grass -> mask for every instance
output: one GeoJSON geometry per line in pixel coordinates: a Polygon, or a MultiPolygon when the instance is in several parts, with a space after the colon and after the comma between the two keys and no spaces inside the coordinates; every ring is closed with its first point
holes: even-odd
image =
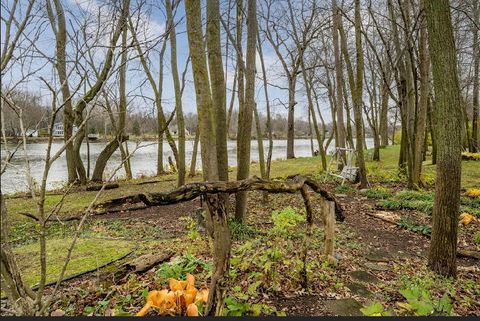
{"type": "MultiPolygon", "coordinates": [[[[65,274],[65,277],[95,268],[109,262],[126,254],[132,250],[133,246],[132,242],[113,240],[83,239],[79,239],[72,253],[72,257],[65,274]]],[[[39,272],[41,268],[39,258],[39,244],[35,243],[14,248],[14,251],[19,267],[22,272],[22,276],[28,285],[33,286],[39,282],[39,272]]],[[[47,282],[56,281],[59,275],[64,263],[68,248],[71,242],[71,238],[65,238],[61,239],[51,239],[47,241],[47,282]]]]}
{"type": "MultiPolygon", "coordinates": [[[[99,202],[118,197],[155,190],[168,190],[176,187],[176,177],[174,173],[160,177],[147,177],[126,181],[118,181],[120,188],[104,191],[99,202]],[[159,180],[155,183],[141,185],[137,184],[147,181],[159,180]]],[[[380,150],[380,162],[367,161],[366,166],[370,183],[404,182],[406,177],[398,171],[398,164],[399,146],[395,145],[380,150]]],[[[272,161],[271,178],[284,178],[293,174],[314,175],[320,177],[322,170],[320,157],[301,157],[293,159],[272,161]]],[[[65,203],[60,213],[62,215],[71,215],[80,212],[88,206],[95,196],[97,192],[78,191],[67,196],[65,203]]],[[[29,198],[7,198],[7,207],[10,214],[11,223],[28,219],[18,213],[34,212],[35,202],[29,198]]],[[[480,167],[476,161],[462,161],[462,189],[477,187],[480,180],[480,167]]],[[[428,159],[423,164],[423,179],[428,183],[433,183],[435,175],[435,165],[431,165],[428,159]]],[[[61,195],[48,195],[46,199],[46,209],[51,210],[56,203],[61,199],[61,195]]],[[[260,176],[259,163],[254,163],[251,167],[251,175],[260,176]]],[[[229,173],[230,179],[235,179],[235,169],[231,168],[229,173]]],[[[200,180],[202,176],[198,175],[193,178],[189,178],[188,182],[200,180]]]]}
{"type": "Polygon", "coordinates": [[[392,197],[393,193],[387,188],[381,186],[377,186],[372,188],[364,190],[361,194],[369,198],[380,199],[387,199],[391,197],[392,197]]]}
{"type": "MultiPolygon", "coordinates": [[[[30,198],[21,197],[17,195],[6,200],[12,235],[21,267],[25,269],[25,276],[30,285],[38,282],[38,245],[34,233],[37,224],[19,213],[35,213],[35,201],[30,198]]],[[[76,248],[67,275],[90,269],[113,259],[127,252],[131,248],[126,241],[96,241],[89,239],[81,239],[76,248]]],[[[361,191],[366,197],[378,199],[381,207],[392,209],[415,209],[430,214],[433,206],[433,193],[428,191],[401,191],[395,194],[390,190],[382,186],[361,191]]],[[[126,181],[118,181],[120,188],[104,191],[99,202],[128,195],[146,192],[172,190],[176,185],[176,174],[171,174],[160,177],[147,177],[126,181]],[[138,184],[154,181],[149,184],[138,184]]],[[[374,185],[396,182],[405,182],[406,178],[398,169],[399,146],[392,146],[380,150],[381,162],[368,161],[366,163],[369,181],[374,185]]],[[[142,225],[126,225],[122,222],[113,221],[109,223],[95,222],[87,225],[81,237],[97,236],[122,237],[150,236],[146,241],[150,242],[163,236],[163,230],[148,228],[142,225]]],[[[272,161],[271,178],[285,178],[293,174],[312,175],[319,180],[333,180],[331,176],[322,173],[321,157],[301,157],[294,159],[272,161]]],[[[66,247],[69,243],[69,236],[74,227],[72,224],[61,225],[52,223],[48,233],[49,263],[49,280],[54,279],[58,274],[66,247]]],[[[59,216],[68,216],[81,213],[90,203],[97,193],[78,190],[67,196],[59,216]]],[[[476,161],[462,161],[462,188],[466,189],[478,187],[480,179],[480,167],[476,161]]],[[[480,216],[480,198],[461,197],[461,211],[480,216]]],[[[428,160],[423,163],[423,180],[431,184],[435,178],[435,166],[428,160]]],[[[248,239],[254,233],[246,226],[232,226],[237,239],[248,239]]],[[[61,199],[61,195],[49,194],[46,198],[46,210],[51,210],[61,199]]],[[[347,184],[336,188],[336,193],[353,193],[357,190],[347,184]]],[[[251,167],[251,175],[260,176],[259,163],[254,163],[251,167]]],[[[229,173],[230,179],[235,179],[236,173],[235,168],[230,168],[229,173]]],[[[188,178],[188,182],[201,180],[201,174],[192,178],[188,178]]]]}

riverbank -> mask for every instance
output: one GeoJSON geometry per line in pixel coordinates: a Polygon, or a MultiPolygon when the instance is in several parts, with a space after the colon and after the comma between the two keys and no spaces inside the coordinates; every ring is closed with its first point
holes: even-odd
{"type": "MultiPolygon", "coordinates": [[[[142,141],[157,142],[157,136],[153,135],[136,136],[130,135],[129,138],[130,141],[142,141]]],[[[40,143],[45,143],[49,141],[49,137],[45,136],[46,137],[27,137],[27,144],[40,143]]],[[[107,136],[101,135],[101,136],[88,140],[90,142],[96,142],[107,143],[114,138],[111,136],[107,136]]],[[[9,135],[6,139],[8,143],[16,144],[23,139],[20,137],[10,137],[9,135]]],[[[280,134],[281,135],[275,134],[274,140],[287,140],[287,136],[285,133],[284,135],[280,134]]],[[[53,137],[53,142],[63,142],[63,137],[53,137]]],[[[196,136],[190,135],[186,137],[186,141],[194,141],[196,136]]],[[[310,136],[306,136],[296,136],[295,139],[310,139],[310,136]]],[[[237,137],[230,135],[228,140],[235,141],[237,137]]],[[[251,140],[253,141],[257,140],[256,136],[252,136],[251,140]]],[[[4,141],[3,139],[0,141],[0,145],[4,145],[4,141]]],[[[177,139],[176,135],[172,135],[173,139],[177,139]]],[[[83,144],[87,143],[87,139],[85,139],[83,144]]],[[[268,139],[268,137],[264,137],[264,140],[268,139]]],[[[367,137],[368,140],[373,138],[367,137]]],[[[167,143],[166,139],[164,142],[167,143]]]]}
{"type": "MultiPolygon", "coordinates": [[[[424,169],[425,190],[407,191],[404,177],[397,172],[398,145],[381,150],[381,162],[367,161],[367,167],[371,188],[360,191],[352,184],[340,185],[337,180],[321,171],[320,157],[310,157],[272,161],[272,178],[284,179],[293,174],[309,175],[320,181],[327,190],[335,194],[345,212],[346,222],[337,223],[335,252],[340,261],[336,268],[316,259],[321,256],[323,234],[321,221],[316,220],[312,247],[309,253],[309,292],[302,291],[296,263],[299,259],[296,247],[301,240],[302,224],[297,224],[290,228],[287,236],[272,234],[271,229],[276,226],[271,213],[289,208],[301,215],[304,207],[298,195],[271,194],[268,202],[263,202],[261,192],[249,192],[247,220],[245,224],[231,226],[233,241],[231,274],[233,287],[228,290],[228,297],[244,307],[243,314],[251,314],[253,305],[261,305],[261,314],[314,315],[362,315],[360,308],[379,302],[384,310],[391,310],[400,315],[408,312],[396,306],[396,302],[407,303],[398,290],[420,286],[429,293],[431,300],[437,300],[446,294],[453,304],[453,312],[459,315],[480,315],[480,306],[476,298],[480,290],[476,281],[478,259],[459,258],[459,275],[456,281],[435,277],[425,268],[428,249],[435,168],[426,161],[424,169]],[[267,261],[271,268],[270,272],[263,269],[267,261]]],[[[133,274],[126,280],[114,280],[115,270],[131,258],[123,259],[113,266],[66,282],[61,292],[62,299],[54,306],[71,315],[106,315],[118,313],[118,309],[134,315],[144,303],[143,291],[157,289],[166,284],[167,272],[176,269],[185,274],[185,266],[192,267],[200,283],[206,284],[211,276],[212,260],[208,244],[196,230],[195,211],[201,205],[199,199],[178,205],[141,208],[137,203],[111,208],[97,207],[82,229],[80,246],[74,251],[68,275],[93,269],[134,251],[133,258],[148,253],[175,252],[172,260],[156,267],[147,274],[133,274]]],[[[34,211],[35,203],[29,198],[7,198],[7,205],[15,251],[31,285],[38,280],[38,267],[31,260],[36,257],[36,222],[22,214],[34,211]]],[[[78,217],[97,193],[79,189],[66,196],[63,208],[49,225],[47,244],[51,244],[55,250],[48,253],[49,274],[47,280],[54,280],[69,241],[78,221],[65,219],[78,217]]],[[[175,173],[159,177],[145,177],[129,181],[118,181],[119,188],[105,191],[98,203],[133,194],[172,190],[176,185],[175,173]]],[[[459,229],[459,249],[479,251],[479,244],[474,243],[479,226],[472,223],[459,229]]],[[[474,187],[480,179],[480,169],[474,161],[463,161],[462,166],[462,189],[474,187]]],[[[480,216],[480,200],[462,195],[462,209],[480,216]]],[[[62,199],[62,195],[48,195],[47,210],[51,210],[56,203],[62,199]]],[[[258,164],[252,164],[251,175],[259,175],[258,164]]],[[[201,174],[188,179],[188,182],[201,181],[201,174]]],[[[229,177],[235,179],[235,168],[230,168],[229,177]]],[[[319,208],[318,200],[313,199],[313,208],[319,208]]]]}

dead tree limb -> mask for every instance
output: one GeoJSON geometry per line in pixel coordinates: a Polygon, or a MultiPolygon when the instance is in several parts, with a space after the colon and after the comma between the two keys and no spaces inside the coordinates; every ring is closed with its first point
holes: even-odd
{"type": "Polygon", "coordinates": [[[114,199],[102,204],[104,207],[121,204],[127,202],[136,202],[140,201],[149,206],[167,205],[179,203],[192,200],[200,196],[205,196],[211,194],[227,193],[231,194],[243,191],[265,191],[269,193],[295,193],[300,191],[307,186],[326,200],[334,203],[336,220],[340,222],[344,220],[343,210],[332,194],[322,188],[321,184],[311,178],[299,175],[297,175],[284,181],[276,180],[265,180],[258,177],[253,177],[248,179],[235,181],[198,182],[187,184],[168,192],[158,192],[132,195],[120,198],[114,199]]]}

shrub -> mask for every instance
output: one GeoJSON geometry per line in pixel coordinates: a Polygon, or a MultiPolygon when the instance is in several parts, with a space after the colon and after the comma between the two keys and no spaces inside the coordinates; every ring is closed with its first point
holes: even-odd
{"type": "Polygon", "coordinates": [[[255,230],[250,226],[246,224],[241,223],[233,219],[229,221],[229,226],[231,234],[232,239],[237,240],[245,240],[255,236],[256,234],[255,230]]]}
{"type": "Polygon", "coordinates": [[[296,227],[298,223],[305,222],[306,218],[302,215],[298,214],[294,208],[289,206],[280,211],[276,211],[272,212],[272,219],[274,223],[274,226],[270,233],[277,235],[287,236],[292,235],[292,230],[296,227]]]}
{"type": "Polygon", "coordinates": [[[349,185],[339,185],[335,187],[335,193],[341,194],[352,193],[356,190],[349,185]]]}

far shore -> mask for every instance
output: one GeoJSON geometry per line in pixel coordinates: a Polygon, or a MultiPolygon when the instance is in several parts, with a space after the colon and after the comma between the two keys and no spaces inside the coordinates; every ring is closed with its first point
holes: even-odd
{"type": "MultiPolygon", "coordinates": [[[[158,137],[149,135],[147,136],[130,136],[130,141],[156,141],[158,137]]],[[[32,143],[44,143],[48,142],[49,136],[43,137],[27,137],[27,143],[31,144],[32,143]]],[[[102,136],[96,139],[90,139],[89,142],[102,142],[107,143],[113,138],[110,136],[102,136]]],[[[23,139],[19,136],[15,137],[7,137],[7,142],[12,143],[17,143],[23,139]]],[[[53,137],[53,142],[59,142],[63,141],[63,137],[53,137]]],[[[273,138],[275,140],[285,140],[288,138],[285,136],[278,136],[273,138]]],[[[310,139],[310,136],[298,136],[294,139],[310,139]]],[[[193,136],[186,137],[186,141],[192,141],[196,138],[193,136]]],[[[229,137],[228,140],[236,140],[236,137],[229,137]]],[[[0,143],[2,146],[4,143],[3,138],[0,143]]],[[[252,137],[251,140],[256,140],[256,137],[252,137]]],[[[268,139],[268,137],[264,137],[264,141],[268,139]]],[[[175,136],[172,137],[176,140],[178,138],[175,136]]],[[[86,139],[83,141],[85,142],[88,140],[86,139]]]]}

